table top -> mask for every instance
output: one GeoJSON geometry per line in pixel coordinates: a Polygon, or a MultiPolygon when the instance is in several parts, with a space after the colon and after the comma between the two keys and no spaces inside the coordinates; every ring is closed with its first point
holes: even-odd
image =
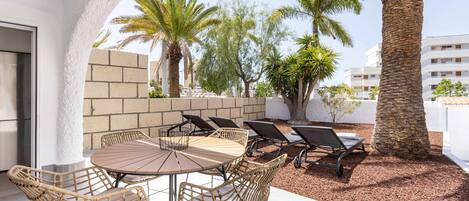
{"type": "Polygon", "coordinates": [[[163,175],[196,172],[204,170],[216,168],[229,163],[240,157],[244,154],[245,149],[241,144],[225,139],[210,137],[200,137],[194,136],[189,138],[189,147],[184,150],[163,150],[159,148],[159,142],[158,138],[154,138],[145,140],[139,140],[110,146],[103,149],[99,150],[91,156],[91,163],[100,168],[110,171],[128,174],[145,175],[163,175]]]}

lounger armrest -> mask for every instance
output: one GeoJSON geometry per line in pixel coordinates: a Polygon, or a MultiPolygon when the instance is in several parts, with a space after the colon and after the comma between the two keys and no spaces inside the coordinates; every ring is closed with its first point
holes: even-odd
{"type": "Polygon", "coordinates": [[[135,186],[133,187],[123,188],[120,190],[112,192],[100,194],[101,195],[96,196],[96,200],[100,201],[100,200],[104,201],[105,200],[111,200],[111,198],[122,198],[122,200],[128,200],[128,198],[132,198],[132,201],[143,200],[145,201],[149,199],[148,198],[142,186],[135,186]]]}

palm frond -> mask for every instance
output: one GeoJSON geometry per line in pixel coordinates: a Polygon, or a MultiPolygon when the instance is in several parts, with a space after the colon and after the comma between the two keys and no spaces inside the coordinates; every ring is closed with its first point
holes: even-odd
{"type": "Polygon", "coordinates": [[[347,11],[351,11],[355,13],[356,14],[360,14],[360,13],[362,9],[362,5],[360,1],[361,0],[333,0],[335,1],[330,1],[326,4],[324,5],[324,9],[325,13],[332,14],[336,14],[341,13],[347,11]]]}
{"type": "Polygon", "coordinates": [[[330,18],[325,18],[325,20],[324,21],[328,28],[330,35],[335,39],[337,39],[341,42],[346,46],[353,46],[353,43],[351,37],[347,32],[340,22],[337,21],[330,18]]]}
{"type": "Polygon", "coordinates": [[[112,32],[109,30],[108,29],[104,35],[102,35],[104,32],[104,30],[101,30],[98,35],[98,36],[97,40],[93,43],[92,47],[94,48],[98,48],[102,45],[108,41],[108,39],[112,32]]]}
{"type": "Polygon", "coordinates": [[[309,17],[312,17],[311,14],[304,11],[301,8],[288,6],[284,6],[277,9],[273,12],[271,17],[273,20],[280,19],[290,18],[299,19],[305,19],[309,17]]]}

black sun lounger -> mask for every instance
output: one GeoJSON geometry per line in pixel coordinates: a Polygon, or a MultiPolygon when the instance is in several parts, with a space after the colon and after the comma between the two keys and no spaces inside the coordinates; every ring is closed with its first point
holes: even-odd
{"type": "MultiPolygon", "coordinates": [[[[220,117],[214,117],[212,116],[208,118],[215,123],[218,127],[223,128],[242,128],[238,125],[232,120],[228,118],[220,117]]],[[[258,135],[253,130],[249,130],[249,136],[248,134],[249,139],[253,139],[257,137],[258,135]]]]}
{"type": "Polygon", "coordinates": [[[189,123],[193,124],[199,130],[195,129],[191,132],[191,135],[207,135],[213,133],[216,129],[214,128],[204,120],[201,117],[194,115],[183,114],[182,117],[188,120],[179,125],[183,125],[189,123]]]}
{"type": "MultiPolygon", "coordinates": [[[[277,156],[285,151],[290,147],[297,144],[304,142],[299,136],[291,134],[285,135],[271,122],[255,121],[245,121],[246,124],[258,134],[259,138],[261,138],[265,141],[269,142],[278,147],[278,149],[276,154],[277,156]]],[[[247,152],[248,156],[252,156],[252,152],[258,152],[258,144],[259,140],[255,140],[249,147],[247,152]]]]}
{"type": "Polygon", "coordinates": [[[343,167],[341,163],[341,160],[354,150],[359,149],[366,153],[365,148],[363,144],[364,138],[352,136],[339,136],[335,133],[333,129],[329,127],[307,126],[293,126],[292,128],[304,141],[307,146],[295,157],[294,161],[294,165],[296,168],[300,168],[302,162],[312,163],[319,165],[331,166],[331,164],[324,164],[317,161],[307,161],[307,152],[316,152],[327,153],[337,157],[336,164],[333,165],[336,169],[337,176],[343,176],[343,167]]]}

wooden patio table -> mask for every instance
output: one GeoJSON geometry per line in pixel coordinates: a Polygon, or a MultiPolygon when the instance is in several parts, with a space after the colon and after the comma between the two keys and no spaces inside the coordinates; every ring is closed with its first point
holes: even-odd
{"type": "Polygon", "coordinates": [[[177,174],[191,173],[209,169],[218,168],[226,179],[224,166],[233,161],[243,156],[245,152],[245,147],[236,142],[229,140],[211,137],[205,137],[191,136],[189,139],[189,145],[187,149],[181,150],[164,150],[160,149],[158,137],[146,140],[139,140],[110,146],[103,149],[99,150],[91,156],[91,163],[98,167],[117,174],[115,185],[117,187],[121,179],[127,175],[169,175],[169,201],[177,200],[177,183],[176,178],[177,174]]]}

